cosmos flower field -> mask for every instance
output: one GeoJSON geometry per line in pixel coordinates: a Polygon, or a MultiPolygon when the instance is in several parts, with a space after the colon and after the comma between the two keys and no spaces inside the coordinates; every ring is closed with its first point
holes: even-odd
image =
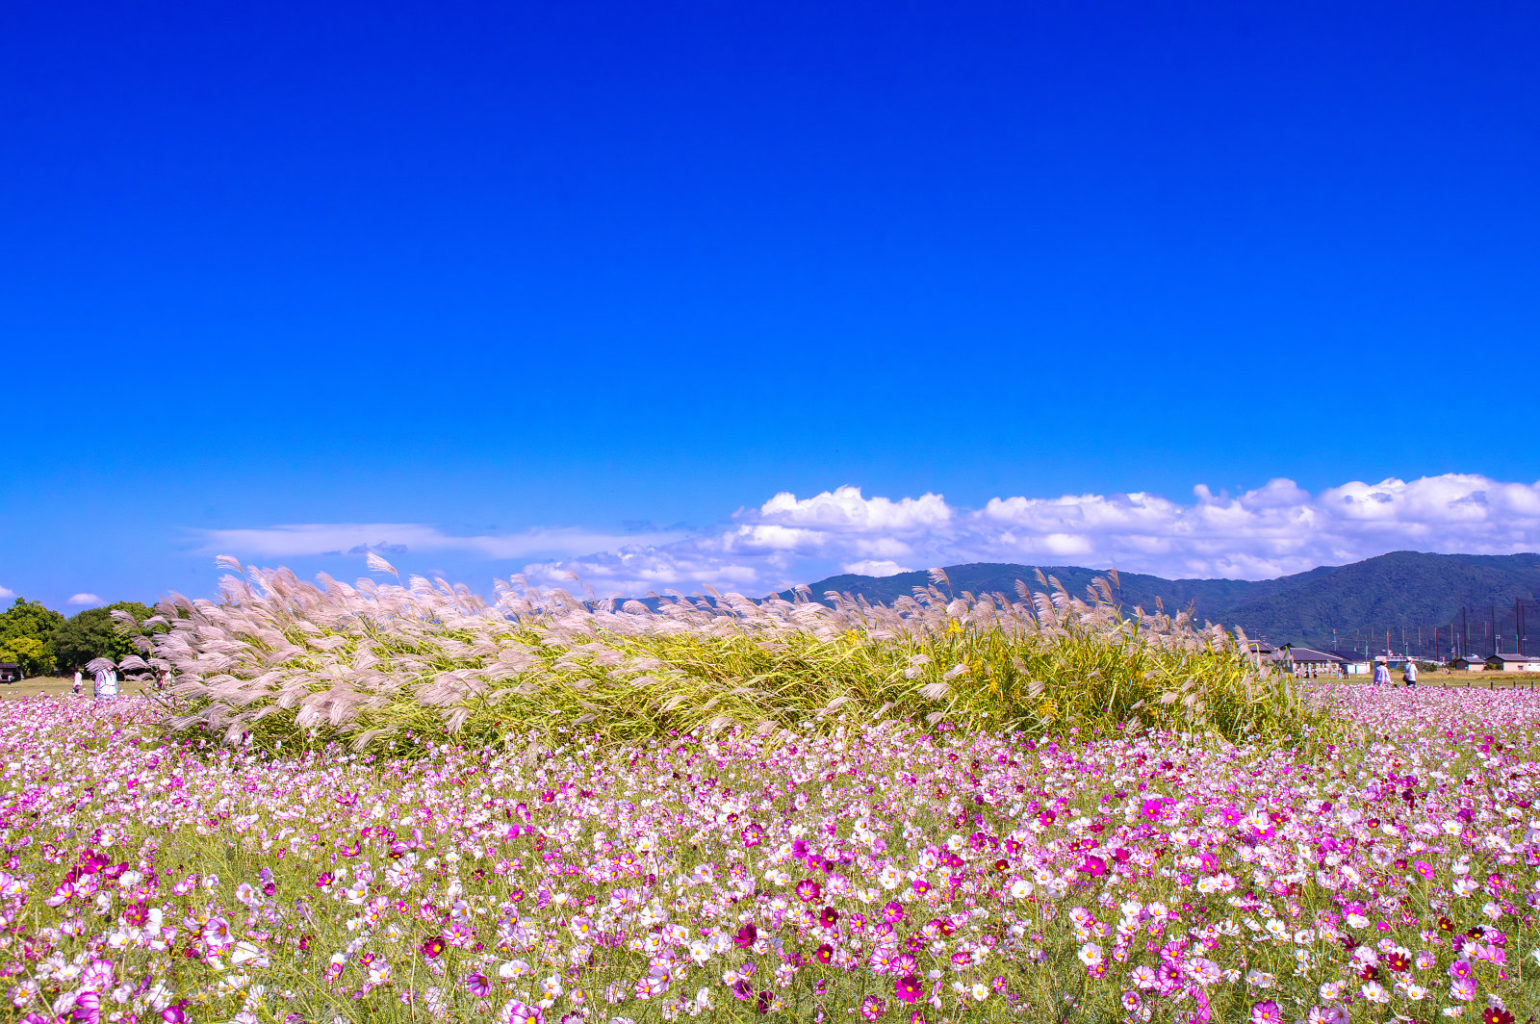
{"type": "Polygon", "coordinates": [[[1249,660],[1234,638],[1165,615],[1124,614],[1060,593],[1019,602],[929,593],[896,608],[675,604],[653,612],[560,600],[542,607],[483,604],[450,587],[309,586],[281,573],[231,582],[221,603],[169,599],[123,670],[166,672],[171,686],[148,697],[100,703],[73,697],[0,702],[0,1017],[35,1024],[122,1022],[371,1022],[940,1021],[1530,1021],[1540,1009],[1538,695],[1522,691],[1301,687],[1249,660]]]}
{"type": "Polygon", "coordinates": [[[1526,1020],[1540,1004],[1535,916],[1540,848],[1533,735],[1540,694],[1357,687],[1322,692],[1360,737],[1311,756],[1180,732],[1049,740],[852,724],[772,750],[745,736],[675,737],[619,749],[572,742],[519,755],[445,745],[411,759],[330,749],[285,757],[163,735],[152,703],[43,698],[0,704],[0,907],[5,1004],[27,1023],[48,1021],[795,1020],[1526,1020]]]}

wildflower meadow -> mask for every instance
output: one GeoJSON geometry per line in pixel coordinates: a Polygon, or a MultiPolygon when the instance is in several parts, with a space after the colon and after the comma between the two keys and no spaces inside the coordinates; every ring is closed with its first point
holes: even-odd
{"type": "Polygon", "coordinates": [[[127,701],[43,697],[0,704],[0,1016],[33,1024],[116,1022],[387,1022],[918,1021],[1515,1022],[1540,1014],[1538,693],[1299,684],[1250,658],[1241,639],[1160,611],[1114,609],[1106,588],[1077,599],[1043,579],[1043,593],[951,595],[944,580],[894,607],[667,597],[657,609],[506,589],[491,603],[444,583],[301,583],[290,574],[234,568],[219,602],[170,598],[133,630],[142,649],[121,670],[167,677],[165,689],[127,701]]]}

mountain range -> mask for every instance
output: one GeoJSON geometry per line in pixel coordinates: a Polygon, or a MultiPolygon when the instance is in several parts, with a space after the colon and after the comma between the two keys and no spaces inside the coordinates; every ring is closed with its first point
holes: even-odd
{"type": "MultiPolygon", "coordinates": [[[[1437,554],[1397,551],[1347,565],[1323,567],[1271,580],[1171,579],[1136,573],[1120,573],[1115,598],[1123,608],[1154,611],[1158,598],[1168,612],[1191,608],[1196,619],[1243,630],[1248,637],[1324,649],[1384,650],[1389,629],[1391,646],[1399,652],[1404,646],[1419,654],[1448,655],[1452,624],[1459,624],[1466,608],[1470,655],[1484,656],[1492,652],[1493,617],[1503,650],[1513,650],[1519,617],[1514,602],[1525,602],[1529,638],[1522,651],[1540,654],[1540,554],[1485,555],[1437,554]],[[1440,629],[1439,650],[1432,649],[1434,626],[1440,629]]],[[[1107,571],[1068,566],[972,563],[944,567],[953,593],[1002,593],[1015,600],[1017,579],[1038,591],[1037,570],[1058,579],[1072,595],[1084,597],[1090,582],[1107,571]]],[[[828,591],[864,597],[868,602],[887,604],[931,583],[926,570],[881,577],[839,574],[808,585],[814,599],[825,602],[828,591]]]]}

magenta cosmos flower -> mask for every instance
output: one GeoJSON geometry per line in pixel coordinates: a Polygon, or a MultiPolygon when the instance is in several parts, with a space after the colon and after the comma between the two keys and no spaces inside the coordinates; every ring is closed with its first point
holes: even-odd
{"type": "Polygon", "coordinates": [[[1281,1024],[1283,1019],[1281,1011],[1277,1003],[1271,1000],[1264,1000],[1253,1005],[1250,1015],[1250,1024],[1281,1024]]]}
{"type": "Polygon", "coordinates": [[[895,992],[896,998],[905,1003],[913,1003],[919,1000],[923,994],[923,989],[917,977],[913,974],[908,974],[896,981],[895,986],[895,992]]]}

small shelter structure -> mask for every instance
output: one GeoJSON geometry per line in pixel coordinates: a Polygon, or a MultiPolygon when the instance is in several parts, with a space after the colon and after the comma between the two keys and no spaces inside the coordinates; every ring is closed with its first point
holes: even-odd
{"type": "Polygon", "coordinates": [[[21,670],[18,662],[0,662],[0,683],[4,683],[8,684],[20,681],[22,677],[21,670]]]}

